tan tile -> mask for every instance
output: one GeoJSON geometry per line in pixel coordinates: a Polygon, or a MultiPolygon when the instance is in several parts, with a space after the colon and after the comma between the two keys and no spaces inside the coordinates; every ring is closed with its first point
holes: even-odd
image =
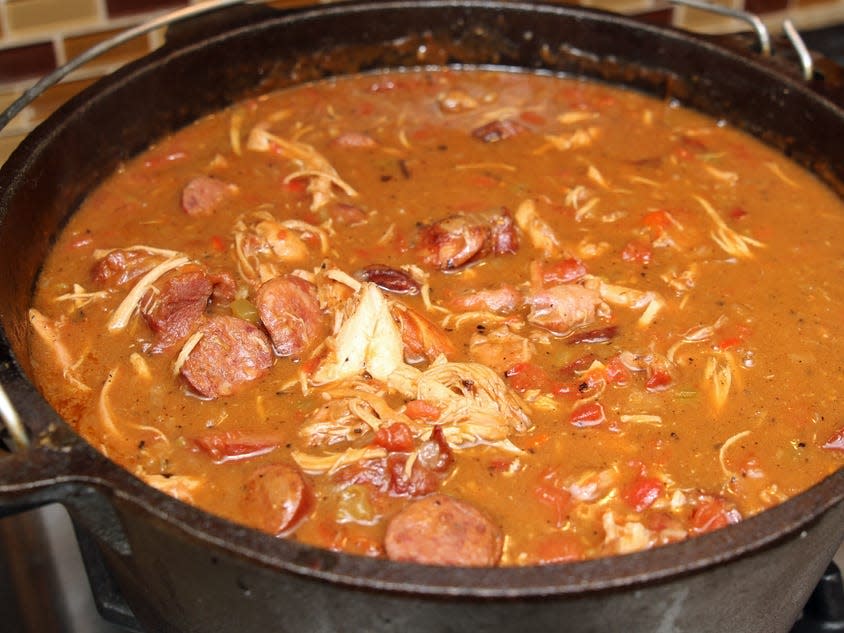
{"type": "MultiPolygon", "coordinates": [[[[143,55],[150,51],[148,39],[144,37],[135,38],[124,44],[105,53],[97,58],[94,63],[104,63],[127,62],[143,55]]],[[[64,38],[65,55],[67,60],[73,59],[99,43],[124,30],[119,29],[64,38]]]]}
{"type": "Polygon", "coordinates": [[[7,0],[6,12],[8,19],[7,29],[9,34],[40,32],[49,34],[58,29],[94,23],[98,20],[98,5],[97,0],[7,0]]]}
{"type": "MultiPolygon", "coordinates": [[[[722,16],[711,12],[695,9],[685,6],[678,6],[675,12],[675,26],[695,32],[714,33],[737,31],[747,29],[746,23],[726,16],[722,16]]],[[[743,9],[743,0],[710,0],[710,3],[733,9],[743,9]]]]}
{"type": "Polygon", "coordinates": [[[584,6],[597,8],[619,13],[628,14],[637,13],[651,8],[654,3],[650,0],[582,0],[581,3],[584,6]]]}

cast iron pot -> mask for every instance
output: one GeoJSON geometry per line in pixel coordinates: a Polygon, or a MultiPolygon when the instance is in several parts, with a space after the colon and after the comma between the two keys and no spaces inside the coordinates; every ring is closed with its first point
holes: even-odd
{"type": "Polygon", "coordinates": [[[33,438],[32,448],[0,458],[0,515],[56,501],[67,506],[81,539],[89,545],[88,570],[100,580],[100,604],[125,600],[141,627],[154,632],[515,631],[609,631],[774,633],[788,631],[844,536],[844,468],[794,499],[739,524],[686,542],[640,553],[580,563],[518,568],[466,569],[403,564],[324,551],[262,534],[209,515],[154,490],[97,452],[66,425],[30,383],[32,368],[26,341],[28,305],[39,268],[59,229],[88,192],[121,162],[143,150],[151,141],[212,111],[260,91],[330,75],[378,68],[435,64],[481,64],[565,72],[618,83],[680,101],[749,130],[814,170],[840,194],[844,177],[844,111],[819,93],[836,89],[832,76],[808,86],[758,58],[698,37],[602,13],[572,8],[510,3],[409,1],[333,6],[282,14],[266,10],[230,11],[172,33],[166,47],[103,80],[67,104],[27,138],[0,172],[0,303],[2,384],[33,438]]]}

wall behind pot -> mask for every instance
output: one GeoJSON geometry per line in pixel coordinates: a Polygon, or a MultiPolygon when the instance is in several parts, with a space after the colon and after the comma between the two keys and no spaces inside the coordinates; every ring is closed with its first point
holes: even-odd
{"type": "MultiPolygon", "coordinates": [[[[4,108],[38,78],[114,33],[168,10],[195,3],[199,0],[0,0],[0,109],[4,108]]],[[[0,136],[0,164],[4,161],[22,138],[62,103],[100,77],[129,61],[145,54],[162,43],[163,34],[159,31],[125,44],[72,74],[23,111],[0,136]]],[[[734,20],[683,7],[672,7],[664,0],[554,0],[561,4],[577,4],[621,12],[662,24],[670,24],[693,31],[717,33],[739,30],[743,24],[734,20]]],[[[844,0],[709,0],[715,3],[758,13],[775,33],[779,30],[784,19],[791,18],[800,30],[844,22],[844,0]]],[[[272,0],[267,3],[278,8],[316,4],[317,0],[272,0]]]]}

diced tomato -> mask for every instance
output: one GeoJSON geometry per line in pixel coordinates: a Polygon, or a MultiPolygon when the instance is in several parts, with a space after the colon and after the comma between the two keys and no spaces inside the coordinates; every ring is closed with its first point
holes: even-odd
{"type": "Polygon", "coordinates": [[[496,187],[500,184],[500,180],[483,174],[473,174],[469,179],[469,184],[475,187],[484,188],[492,188],[496,187]]]}
{"type": "Polygon", "coordinates": [[[658,392],[667,390],[671,386],[673,379],[668,371],[660,367],[648,368],[648,376],[646,382],[646,389],[651,392],[658,392]]]}
{"type": "Polygon", "coordinates": [[[564,532],[552,535],[539,540],[533,552],[528,554],[532,563],[543,564],[557,563],[582,560],[585,556],[585,549],[583,544],[579,538],[572,534],[564,532]]]}
{"type": "Polygon", "coordinates": [[[367,116],[371,115],[374,111],[374,105],[369,102],[363,102],[355,108],[355,112],[361,116],[367,116]]]}
{"type": "Polygon", "coordinates": [[[715,344],[719,350],[725,350],[740,346],[746,341],[751,334],[751,329],[743,324],[739,324],[730,328],[730,334],[725,336],[715,344]]]}
{"type": "Polygon", "coordinates": [[[705,533],[728,525],[737,522],[740,518],[737,511],[728,509],[726,503],[723,499],[716,497],[707,497],[693,510],[691,518],[691,528],[698,533],[705,533]]]}
{"type": "Polygon", "coordinates": [[[623,387],[629,384],[632,377],[630,370],[626,367],[617,355],[605,361],[605,370],[606,380],[608,384],[615,385],[619,387],[623,387]]]}
{"type": "Polygon", "coordinates": [[[518,392],[524,392],[531,389],[547,390],[550,383],[550,378],[545,370],[538,365],[528,362],[522,362],[515,365],[505,371],[505,375],[510,386],[518,392]]]}
{"type": "Polygon", "coordinates": [[[299,178],[283,182],[283,188],[287,191],[291,193],[302,193],[306,191],[307,185],[306,180],[299,178]]]}
{"type": "Polygon", "coordinates": [[[495,473],[507,472],[512,466],[514,460],[510,458],[497,458],[490,460],[488,466],[488,470],[495,473]]]}
{"type": "Polygon", "coordinates": [[[439,408],[431,402],[424,400],[411,400],[405,404],[405,414],[410,418],[414,420],[436,421],[439,417],[441,412],[439,408]]]}
{"type": "Polygon", "coordinates": [[[542,280],[545,285],[564,283],[570,283],[578,280],[587,274],[587,270],[584,264],[579,259],[573,258],[568,258],[543,265],[542,270],[542,280]]]}
{"type": "Polygon", "coordinates": [[[414,446],[414,437],[412,432],[408,426],[402,422],[396,422],[388,426],[383,426],[375,433],[374,443],[392,452],[407,452],[412,450],[414,446]]]}
{"type": "Polygon", "coordinates": [[[564,367],[560,368],[561,375],[568,376],[573,376],[578,373],[586,371],[598,358],[594,353],[588,353],[576,359],[564,367]]]}
{"type": "Polygon", "coordinates": [[[535,112],[529,111],[525,111],[520,114],[520,119],[525,122],[532,125],[539,126],[544,125],[546,121],[545,117],[535,112]]]}
{"type": "Polygon", "coordinates": [[[591,427],[598,426],[606,420],[606,415],[603,406],[598,402],[589,402],[578,407],[571,413],[569,421],[573,426],[580,427],[591,427]]]}
{"type": "Polygon", "coordinates": [[[742,343],[742,338],[734,336],[732,337],[727,337],[723,339],[716,344],[716,347],[720,350],[724,351],[738,346],[742,343]]]}
{"type": "Polygon", "coordinates": [[[522,449],[530,449],[538,447],[547,442],[550,438],[549,434],[545,433],[538,433],[534,435],[525,437],[519,442],[522,449]]]}
{"type": "Polygon", "coordinates": [[[621,496],[624,501],[638,512],[641,512],[652,505],[663,491],[664,487],[663,483],[656,478],[639,476],[630,484],[622,490],[621,496]]]}
{"type": "Polygon", "coordinates": [[[844,451],[844,426],[842,426],[823,444],[822,448],[834,450],[844,451]]]}
{"type": "Polygon", "coordinates": [[[212,432],[193,439],[194,445],[213,458],[215,462],[221,463],[227,461],[251,458],[268,453],[280,445],[284,441],[279,437],[264,433],[250,433],[239,431],[227,431],[223,432],[212,432]]]}
{"type": "Polygon", "coordinates": [[[214,251],[222,253],[226,251],[227,247],[226,241],[221,236],[217,235],[213,235],[211,238],[211,246],[214,251]]]}
{"type": "Polygon", "coordinates": [[[566,490],[554,484],[553,480],[547,475],[542,482],[534,489],[534,493],[537,499],[543,504],[553,509],[556,523],[559,526],[565,523],[567,513],[571,503],[571,494],[566,490]]]}
{"type": "Polygon", "coordinates": [[[729,213],[729,215],[732,219],[737,220],[741,219],[748,215],[748,212],[741,207],[734,207],[729,213]]]}
{"type": "Polygon", "coordinates": [[[643,222],[654,234],[659,235],[672,225],[670,217],[666,211],[662,210],[657,210],[646,213],[643,217],[643,222]]]}
{"type": "Polygon", "coordinates": [[[644,265],[651,263],[653,254],[650,246],[641,242],[630,242],[623,248],[621,255],[622,261],[644,265]]]}

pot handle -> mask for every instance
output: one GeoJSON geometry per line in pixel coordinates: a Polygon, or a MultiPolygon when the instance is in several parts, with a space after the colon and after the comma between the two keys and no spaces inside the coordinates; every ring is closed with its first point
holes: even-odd
{"type": "Polygon", "coordinates": [[[28,89],[4,111],[0,115],[0,130],[4,129],[16,115],[44,92],[76,69],[106,52],[138,36],[159,28],[165,27],[179,21],[233,5],[242,4],[248,0],[205,0],[193,5],[167,13],[122,32],[97,44],[44,77],[28,89]]]}
{"type": "MultiPolygon", "coordinates": [[[[773,51],[770,34],[767,27],[758,15],[750,12],[714,4],[700,0],[668,0],[672,4],[679,5],[732,18],[744,22],[750,26],[756,35],[761,53],[765,57],[770,57],[773,51]]],[[[805,43],[791,20],[786,19],[783,24],[783,29],[789,42],[797,56],[801,69],[803,79],[808,82],[814,78],[814,61],[805,43]]]]}
{"type": "Polygon", "coordinates": [[[66,506],[72,517],[102,542],[121,555],[131,555],[131,550],[121,522],[110,499],[111,489],[105,480],[88,472],[94,450],[82,438],[65,427],[52,426],[33,441],[5,390],[0,383],[0,420],[13,440],[16,449],[4,456],[0,453],[0,518],[52,503],[59,503],[66,506]]]}

